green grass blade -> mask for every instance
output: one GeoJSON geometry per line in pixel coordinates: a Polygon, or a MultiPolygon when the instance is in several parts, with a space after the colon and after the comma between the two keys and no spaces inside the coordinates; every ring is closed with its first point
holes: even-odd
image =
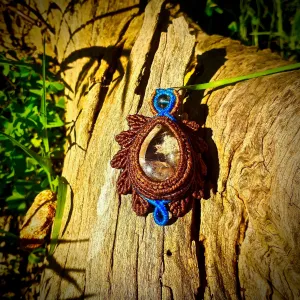
{"type": "Polygon", "coordinates": [[[39,155],[30,149],[24,146],[12,137],[2,132],[0,132],[0,135],[2,135],[7,139],[11,141],[12,143],[20,148],[28,155],[34,159],[44,170],[47,174],[47,175],[51,175],[52,173],[51,160],[47,157],[43,157],[39,155]]]}
{"type": "Polygon", "coordinates": [[[189,85],[180,87],[174,87],[177,88],[195,90],[204,90],[210,88],[215,88],[231,84],[250,79],[282,72],[287,71],[298,69],[300,68],[300,63],[295,63],[297,64],[293,64],[285,66],[275,68],[263,71],[250,74],[242,76],[226,79],[211,82],[207,83],[193,85],[189,85]]]}
{"type": "Polygon", "coordinates": [[[43,40],[43,59],[42,66],[43,86],[43,93],[41,99],[41,106],[40,111],[41,109],[41,119],[43,126],[42,134],[42,138],[46,156],[49,152],[49,143],[47,129],[47,120],[46,101],[46,68],[45,49],[45,37],[43,40]]]}
{"type": "Polygon", "coordinates": [[[54,250],[57,244],[61,226],[62,222],[63,214],[66,200],[67,188],[68,184],[66,179],[63,177],[59,177],[58,191],[56,212],[52,230],[50,246],[49,255],[51,256],[54,252],[54,250]]]}

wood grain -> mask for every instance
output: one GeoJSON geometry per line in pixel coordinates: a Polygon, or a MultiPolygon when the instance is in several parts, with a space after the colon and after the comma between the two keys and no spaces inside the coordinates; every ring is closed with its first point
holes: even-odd
{"type": "MultiPolygon", "coordinates": [[[[200,239],[204,246],[207,283],[205,299],[273,299],[295,299],[299,297],[300,288],[298,259],[299,253],[299,244],[295,228],[299,228],[299,188],[298,184],[300,156],[296,149],[299,148],[300,137],[299,133],[300,125],[299,70],[251,80],[212,92],[207,92],[201,104],[209,107],[205,126],[212,130],[212,136],[217,152],[215,159],[219,165],[219,170],[216,193],[211,192],[209,200],[201,202],[201,216],[200,239]]],[[[256,53],[227,39],[215,37],[218,41],[217,48],[213,39],[208,43],[208,38],[201,39],[196,51],[203,52],[210,50],[210,42],[214,48],[224,49],[227,60],[216,73],[212,80],[233,77],[285,64],[275,55],[267,51],[256,53]],[[237,52],[242,48],[244,52],[237,52]]],[[[214,59],[218,59],[217,54],[214,59]]]]}

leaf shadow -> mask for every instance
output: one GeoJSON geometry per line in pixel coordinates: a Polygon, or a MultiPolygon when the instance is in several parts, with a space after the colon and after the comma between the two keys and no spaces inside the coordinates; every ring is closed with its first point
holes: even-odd
{"type": "Polygon", "coordinates": [[[65,280],[69,283],[72,284],[82,295],[84,292],[84,288],[83,290],[75,279],[70,273],[71,272],[78,272],[82,273],[85,272],[85,269],[79,269],[77,270],[73,268],[74,269],[65,269],[64,266],[62,266],[55,260],[53,256],[48,256],[47,260],[48,258],[49,265],[44,268],[49,269],[50,269],[56,273],[60,278],[65,280]]]}
{"type": "Polygon", "coordinates": [[[69,133],[66,136],[66,138],[68,142],[68,146],[65,156],[70,151],[72,147],[76,146],[78,147],[85,152],[87,150],[85,149],[77,143],[76,125],[76,123],[78,120],[82,112],[82,109],[81,109],[78,114],[75,120],[73,120],[69,123],[73,123],[72,124],[69,129],[69,133]],[[72,137],[71,137],[73,130],[74,132],[74,142],[72,141],[72,137]]]}
{"type": "MultiPolygon", "coordinates": [[[[96,16],[85,23],[83,24],[72,32],[70,36],[70,41],[74,36],[74,35],[81,31],[82,30],[86,27],[93,24],[95,22],[104,18],[113,16],[124,12],[129,11],[135,8],[139,8],[140,5],[138,4],[136,5],[135,5],[123,8],[118,10],[105,13],[101,15],[96,16]]],[[[68,45],[68,43],[66,46],[67,49],[68,45]]]]}
{"type": "MultiPolygon", "coordinates": [[[[77,299],[83,299],[82,297],[86,298],[87,295],[84,295],[84,288],[81,288],[80,286],[74,277],[70,274],[71,272],[76,273],[85,273],[87,269],[83,268],[70,268],[66,269],[64,265],[62,267],[56,260],[53,255],[48,255],[47,258],[49,264],[44,266],[45,269],[49,269],[53,271],[55,273],[62,279],[66,280],[66,281],[74,286],[82,296],[77,299]]],[[[64,244],[89,242],[89,239],[72,240],[60,239],[58,241],[59,244],[64,244]]],[[[47,293],[47,295],[49,291],[48,289],[47,293]]],[[[45,282],[46,282],[47,285],[47,279],[45,282]]]]}
{"type": "MultiPolygon", "coordinates": [[[[69,224],[71,219],[72,213],[73,215],[74,205],[74,192],[72,188],[72,187],[68,181],[68,185],[70,189],[70,207],[67,218],[66,223],[63,230],[62,231],[62,235],[61,233],[62,237],[64,235],[69,224]]],[[[61,241],[63,241],[62,239],[61,241]]]]}
{"type": "Polygon", "coordinates": [[[83,84],[85,79],[95,62],[99,63],[97,65],[89,76],[93,80],[95,75],[100,67],[102,60],[106,61],[108,66],[101,79],[101,85],[109,85],[112,79],[114,71],[118,71],[122,78],[124,70],[120,61],[120,57],[124,56],[128,57],[130,53],[130,49],[123,49],[124,43],[120,43],[114,46],[110,47],[93,46],[87,48],[83,48],[74,51],[63,60],[60,67],[59,75],[64,72],[72,68],[70,65],[80,59],[84,58],[88,58],[88,61],[84,65],[81,70],[76,81],[75,86],[74,93],[77,94],[79,91],[79,97],[80,99],[86,92],[87,94],[88,86],[83,84]],[[81,92],[79,90],[81,86],[81,92]]]}

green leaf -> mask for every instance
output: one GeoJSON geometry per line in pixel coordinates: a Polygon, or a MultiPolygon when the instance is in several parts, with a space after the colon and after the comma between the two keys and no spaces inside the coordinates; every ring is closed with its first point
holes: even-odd
{"type": "Polygon", "coordinates": [[[25,212],[26,208],[26,197],[25,195],[20,193],[15,189],[12,195],[6,198],[6,201],[8,209],[12,211],[25,212]]]}
{"type": "Polygon", "coordinates": [[[0,104],[6,102],[7,101],[7,97],[5,93],[1,90],[0,91],[0,104]]]}
{"type": "Polygon", "coordinates": [[[53,174],[51,164],[51,160],[47,157],[42,157],[33,151],[24,146],[12,137],[2,132],[0,132],[0,135],[2,135],[9,140],[14,144],[23,150],[26,154],[30,156],[43,168],[46,173],[50,175],[53,174]]]}
{"type": "Polygon", "coordinates": [[[30,140],[34,147],[36,148],[40,148],[42,141],[36,134],[31,140],[30,140]]]}
{"type": "Polygon", "coordinates": [[[207,0],[206,6],[205,9],[205,14],[210,17],[212,16],[214,11],[219,14],[222,14],[223,12],[223,10],[212,0],[207,0]]]}
{"type": "Polygon", "coordinates": [[[42,189],[46,189],[49,185],[49,182],[47,176],[41,183],[41,187],[42,189]]]}
{"type": "Polygon", "coordinates": [[[24,186],[22,185],[17,184],[17,183],[16,181],[15,187],[15,191],[20,195],[24,196],[25,199],[26,197],[26,191],[24,186]]]}
{"type": "Polygon", "coordinates": [[[43,95],[43,89],[30,89],[29,92],[34,95],[41,96],[43,95]]]}
{"type": "Polygon", "coordinates": [[[228,29],[232,32],[234,33],[238,32],[238,26],[237,22],[234,21],[232,22],[228,25],[228,29]]]}
{"type": "Polygon", "coordinates": [[[30,126],[31,127],[38,127],[39,124],[33,119],[28,116],[31,116],[32,115],[31,111],[26,117],[26,119],[24,121],[25,124],[30,126]]]}
{"type": "Polygon", "coordinates": [[[205,10],[205,14],[209,17],[211,17],[213,13],[213,9],[210,7],[206,6],[205,10]]]}
{"type": "Polygon", "coordinates": [[[43,262],[44,259],[46,254],[46,249],[44,248],[36,248],[30,253],[28,257],[28,261],[32,264],[37,264],[41,262],[43,262]]]}
{"type": "Polygon", "coordinates": [[[63,177],[59,177],[58,190],[57,201],[57,205],[55,217],[53,225],[52,233],[51,238],[49,255],[52,255],[54,251],[56,244],[57,244],[61,226],[64,209],[66,200],[67,188],[68,184],[66,179],[63,177]]]}
{"type": "Polygon", "coordinates": [[[64,97],[60,97],[56,104],[57,105],[55,106],[60,108],[65,109],[65,98],[64,97]]]}
{"type": "Polygon", "coordinates": [[[220,7],[216,7],[215,9],[216,13],[221,14],[223,14],[223,11],[220,7]]]}
{"type": "Polygon", "coordinates": [[[204,90],[210,88],[215,88],[231,84],[250,79],[268,75],[275,74],[281,72],[293,70],[298,69],[300,68],[300,63],[295,63],[297,64],[292,64],[263,71],[242,76],[226,79],[201,84],[191,85],[179,87],[174,87],[177,88],[195,90],[204,90]]]}
{"type": "Polygon", "coordinates": [[[31,70],[27,68],[22,66],[21,68],[20,66],[20,77],[22,78],[26,78],[30,75],[31,71],[31,70]]]}
{"type": "Polygon", "coordinates": [[[58,82],[50,82],[48,90],[49,92],[56,93],[60,91],[64,90],[64,85],[58,82]]]}
{"type": "Polygon", "coordinates": [[[30,157],[26,157],[26,166],[27,168],[26,173],[29,172],[30,172],[34,171],[37,164],[36,160],[34,160],[34,159],[30,157]]]}
{"type": "MultiPolygon", "coordinates": [[[[43,86],[43,80],[39,80],[35,82],[41,86],[43,86]]],[[[46,80],[45,81],[45,86],[47,89],[50,84],[50,81],[46,80]]]]}
{"type": "Polygon", "coordinates": [[[53,181],[52,179],[51,185],[55,188],[53,190],[57,191],[59,185],[60,179],[59,175],[58,177],[57,175],[56,177],[53,181]]]}
{"type": "Polygon", "coordinates": [[[55,114],[54,119],[56,119],[52,122],[49,122],[47,126],[47,128],[51,128],[64,126],[64,123],[60,118],[58,114],[55,114]]]}
{"type": "Polygon", "coordinates": [[[3,73],[5,76],[9,76],[8,75],[10,71],[10,67],[9,64],[5,64],[4,66],[3,64],[3,73]]]}
{"type": "Polygon", "coordinates": [[[14,175],[15,177],[15,172],[13,168],[12,168],[11,172],[8,174],[6,178],[9,179],[13,179],[14,175]]]}
{"type": "Polygon", "coordinates": [[[258,17],[254,16],[251,18],[251,24],[254,25],[259,25],[260,21],[260,19],[258,17]]]}
{"type": "Polygon", "coordinates": [[[19,137],[22,137],[24,135],[24,131],[22,127],[21,118],[19,118],[15,121],[15,125],[14,123],[15,127],[14,134],[19,137]]]}
{"type": "Polygon", "coordinates": [[[25,199],[26,197],[25,195],[18,192],[19,191],[14,190],[12,195],[6,198],[6,201],[10,201],[21,200],[25,199]]]}

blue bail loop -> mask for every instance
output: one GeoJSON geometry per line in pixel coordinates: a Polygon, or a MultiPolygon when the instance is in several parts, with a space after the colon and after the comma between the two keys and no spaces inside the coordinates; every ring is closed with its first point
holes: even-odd
{"type": "Polygon", "coordinates": [[[176,103],[176,97],[174,93],[174,89],[170,88],[166,89],[156,89],[156,93],[153,100],[153,105],[158,114],[156,115],[161,116],[165,116],[169,118],[174,121],[176,121],[176,120],[170,113],[174,107],[176,103]],[[168,99],[167,105],[164,107],[162,107],[159,105],[161,100],[160,98],[164,96],[166,96],[168,99]]]}
{"type": "Polygon", "coordinates": [[[155,207],[154,210],[153,216],[155,223],[161,226],[166,226],[169,220],[169,214],[167,209],[165,205],[169,203],[171,201],[169,200],[152,200],[147,198],[143,196],[143,198],[155,207]]]}

